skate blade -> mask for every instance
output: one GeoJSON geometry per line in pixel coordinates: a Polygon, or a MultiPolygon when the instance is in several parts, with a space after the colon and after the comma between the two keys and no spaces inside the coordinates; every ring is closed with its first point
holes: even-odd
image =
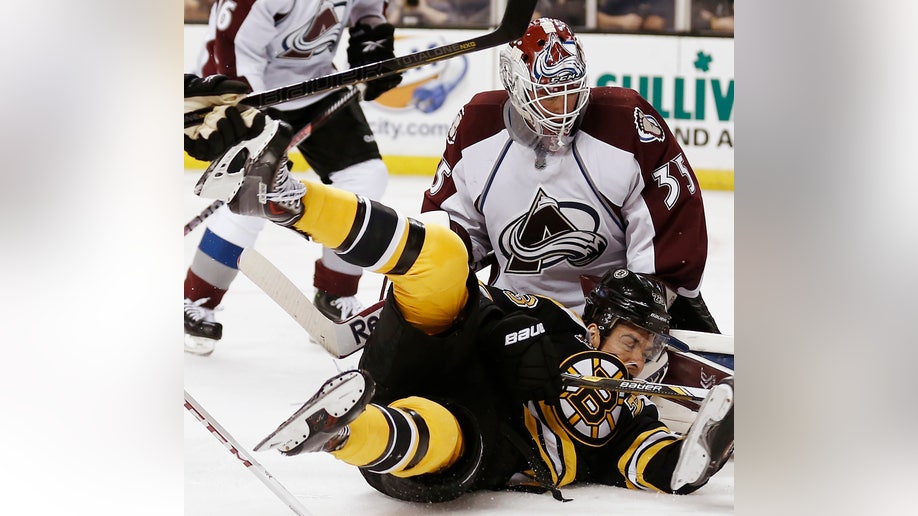
{"type": "Polygon", "coordinates": [[[245,168],[248,163],[253,161],[257,158],[274,135],[279,127],[276,121],[268,119],[266,123],[266,129],[255,138],[250,140],[244,140],[230,148],[216,160],[209,165],[194,188],[194,193],[203,198],[219,200],[226,202],[231,201],[241,187],[245,177],[245,168]]]}
{"type": "MultiPolygon", "coordinates": [[[[697,483],[711,465],[710,451],[704,446],[693,446],[689,453],[683,448],[673,472],[671,486],[674,491],[686,485],[697,483]]],[[[732,407],[734,394],[731,388],[718,388],[719,386],[713,389],[710,397],[699,411],[699,417],[704,416],[710,423],[700,427],[691,427],[686,437],[687,442],[697,441],[700,434],[707,431],[709,424],[722,421],[732,407]]]]}
{"type": "Polygon", "coordinates": [[[215,351],[216,340],[185,334],[184,343],[184,351],[188,353],[203,356],[209,356],[215,351]]]}
{"type": "Polygon", "coordinates": [[[310,429],[307,419],[314,414],[322,410],[336,417],[340,417],[353,407],[356,400],[360,399],[367,388],[366,378],[359,371],[350,371],[330,380],[320,388],[319,392],[273,432],[255,446],[253,451],[262,451],[276,449],[283,451],[289,451],[305,441],[310,436],[310,429]]]}

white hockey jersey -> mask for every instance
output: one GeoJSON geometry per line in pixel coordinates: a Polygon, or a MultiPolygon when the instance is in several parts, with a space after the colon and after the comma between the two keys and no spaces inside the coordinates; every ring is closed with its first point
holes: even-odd
{"type": "MultiPolygon", "coordinates": [[[[221,74],[246,81],[257,92],[298,83],[335,72],[334,59],[338,45],[348,28],[365,16],[377,15],[383,17],[384,0],[217,0],[211,11],[199,75],[221,74]]],[[[330,93],[326,92],[287,102],[273,107],[283,110],[290,110],[312,104],[330,93]]]]}
{"type": "Polygon", "coordinates": [[[535,142],[520,142],[531,131],[507,130],[523,122],[511,108],[505,90],[480,93],[462,108],[449,131],[446,148],[431,188],[425,192],[422,211],[443,210],[449,214],[451,227],[464,238],[473,262],[481,262],[492,250],[497,264],[492,266],[492,284],[512,291],[547,295],[580,314],[585,300],[580,285],[580,275],[600,276],[611,267],[624,266],[636,272],[654,274],[679,294],[690,298],[698,295],[707,255],[707,232],[701,193],[693,171],[677,141],[656,110],[633,89],[611,87],[592,88],[590,101],[571,145],[555,153],[537,152],[535,142]]]}

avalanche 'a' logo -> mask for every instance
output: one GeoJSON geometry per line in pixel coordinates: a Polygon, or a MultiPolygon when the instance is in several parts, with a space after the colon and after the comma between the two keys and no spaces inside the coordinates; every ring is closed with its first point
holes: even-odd
{"type": "Polygon", "coordinates": [[[278,54],[277,58],[306,59],[316,54],[333,50],[338,40],[343,28],[332,2],[325,0],[318,7],[316,16],[307,24],[286,35],[282,44],[283,51],[278,54]]]}
{"type": "Polygon", "coordinates": [[[579,79],[585,75],[585,68],[583,62],[578,58],[577,53],[576,43],[572,41],[562,42],[555,33],[550,33],[547,41],[546,50],[538,53],[532,66],[532,73],[538,84],[554,84],[560,82],[565,82],[579,79]]]}
{"type": "Polygon", "coordinates": [[[608,246],[607,239],[598,233],[600,216],[590,205],[578,202],[559,202],[548,195],[540,188],[528,212],[511,222],[500,234],[499,245],[502,253],[508,258],[504,272],[519,274],[539,274],[545,269],[566,260],[573,266],[582,267],[597,259],[608,246]]]}

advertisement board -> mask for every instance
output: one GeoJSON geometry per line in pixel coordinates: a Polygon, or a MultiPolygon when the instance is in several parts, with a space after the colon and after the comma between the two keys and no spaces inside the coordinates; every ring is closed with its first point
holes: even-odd
{"type": "MultiPolygon", "coordinates": [[[[624,87],[636,89],[660,112],[682,146],[704,188],[733,190],[734,162],[734,39],[668,36],[580,33],[588,64],[591,85],[624,87]]],[[[487,49],[406,71],[402,83],[373,102],[364,102],[364,109],[386,162],[393,174],[433,174],[445,144],[446,133],[459,109],[477,92],[501,88],[497,70],[498,49],[487,49]]],[[[482,31],[417,29],[401,28],[396,31],[395,54],[403,55],[480,35],[482,31]]],[[[205,25],[187,25],[185,31],[185,70],[193,71],[203,44],[205,25]]],[[[339,47],[336,61],[341,69],[346,68],[346,41],[339,47]]],[[[299,156],[293,156],[296,167],[306,167],[299,156]]]]}

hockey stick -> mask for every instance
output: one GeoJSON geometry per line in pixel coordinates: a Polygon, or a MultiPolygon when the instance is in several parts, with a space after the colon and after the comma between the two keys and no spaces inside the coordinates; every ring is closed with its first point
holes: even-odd
{"type": "Polygon", "coordinates": [[[632,380],[623,380],[605,377],[587,376],[576,375],[568,373],[561,373],[562,385],[587,388],[657,396],[665,398],[700,402],[704,400],[709,390],[693,387],[681,386],[632,380]]]}
{"type": "MultiPolygon", "coordinates": [[[[337,358],[343,358],[361,349],[378,321],[384,302],[380,301],[345,321],[337,323],[328,319],[317,309],[294,283],[261,254],[250,248],[242,251],[239,261],[239,269],[280,306],[329,353],[337,358]]],[[[561,376],[564,385],[651,395],[669,398],[699,402],[703,400],[708,390],[698,388],[645,382],[620,380],[590,376],[578,376],[565,373],[561,376]]]]}
{"type": "MultiPolygon", "coordinates": [[[[315,130],[323,125],[348,103],[361,93],[357,88],[349,88],[347,92],[323,111],[313,120],[300,129],[292,136],[291,140],[286,149],[286,153],[303,141],[310,137],[315,130]]],[[[184,235],[187,235],[225,203],[221,200],[216,200],[185,225],[184,230],[184,235]]],[[[211,164],[208,169],[215,165],[211,164]]]]}
{"type": "Polygon", "coordinates": [[[296,498],[241,446],[188,392],[184,390],[184,406],[190,412],[235,456],[241,461],[243,465],[257,477],[291,509],[298,515],[307,516],[311,514],[300,501],[296,498]]]}
{"type": "MultiPolygon", "coordinates": [[[[508,0],[502,20],[494,31],[478,37],[425,50],[399,57],[388,59],[282,87],[247,96],[241,103],[258,108],[261,108],[314,94],[332,90],[388,76],[450,58],[500,45],[522,36],[534,12],[536,0],[508,0]]],[[[202,110],[186,113],[184,119],[185,128],[198,124],[211,108],[206,108],[202,110]]]]}
{"type": "MultiPolygon", "coordinates": [[[[239,258],[239,269],[280,306],[329,353],[337,358],[344,358],[362,349],[379,319],[379,313],[386,301],[380,301],[347,320],[337,323],[328,319],[317,309],[294,283],[262,255],[253,249],[247,247],[239,258]]],[[[702,388],[633,381],[618,380],[588,376],[580,376],[565,374],[562,381],[567,385],[645,394],[694,402],[703,400],[708,390],[702,388]]]]}
{"type": "Polygon", "coordinates": [[[221,200],[217,200],[212,203],[203,210],[184,226],[184,236],[186,236],[225,203],[221,200]]]}
{"type": "Polygon", "coordinates": [[[384,301],[380,301],[364,310],[359,314],[340,323],[336,323],[324,316],[291,280],[262,255],[252,248],[245,248],[241,254],[238,263],[238,269],[278,304],[317,342],[329,353],[337,358],[344,358],[361,349],[378,321],[378,313],[382,308],[384,301]]]}

